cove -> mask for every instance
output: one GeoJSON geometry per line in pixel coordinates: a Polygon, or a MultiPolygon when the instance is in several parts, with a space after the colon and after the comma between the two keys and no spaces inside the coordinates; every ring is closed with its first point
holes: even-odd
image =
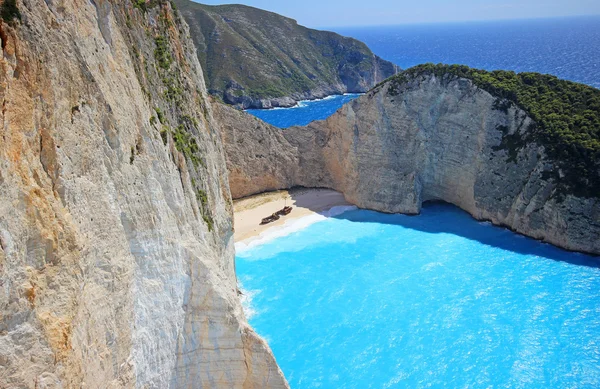
{"type": "Polygon", "coordinates": [[[298,125],[302,126],[310,123],[316,120],[324,120],[334,113],[346,103],[360,96],[360,94],[346,94],[342,95],[334,95],[321,99],[300,101],[295,107],[289,108],[259,109],[252,109],[245,111],[276,127],[285,128],[298,125]]]}
{"type": "Polygon", "coordinates": [[[245,304],[250,323],[269,343],[292,388],[414,388],[437,387],[462,388],[600,388],[600,271],[598,258],[565,251],[474,219],[456,207],[444,204],[427,204],[419,216],[391,215],[362,210],[353,210],[318,222],[296,232],[238,252],[236,263],[238,277],[245,294],[245,304]]]}

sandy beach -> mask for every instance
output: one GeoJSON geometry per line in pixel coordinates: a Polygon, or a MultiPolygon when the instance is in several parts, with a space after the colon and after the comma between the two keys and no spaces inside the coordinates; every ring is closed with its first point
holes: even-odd
{"type": "Polygon", "coordinates": [[[324,211],[336,206],[351,205],[346,201],[341,193],[326,189],[309,189],[302,188],[296,189],[265,193],[234,201],[235,242],[245,241],[256,237],[268,229],[280,227],[288,221],[324,211]],[[293,206],[292,214],[282,217],[277,221],[263,226],[259,225],[262,219],[287,206],[293,206]]]}

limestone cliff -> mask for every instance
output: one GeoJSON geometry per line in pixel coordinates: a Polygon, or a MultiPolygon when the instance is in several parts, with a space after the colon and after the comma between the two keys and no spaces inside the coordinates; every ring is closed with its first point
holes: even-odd
{"type": "Polygon", "coordinates": [[[207,6],[188,0],[174,0],[190,25],[192,36],[197,46],[199,58],[205,71],[206,80],[210,93],[220,97],[227,103],[236,105],[242,108],[263,108],[291,106],[300,100],[321,98],[329,95],[350,92],[366,92],[379,82],[397,73],[398,67],[376,56],[364,43],[332,32],[315,30],[299,25],[295,20],[270,12],[242,5],[207,6]]]}
{"type": "MultiPolygon", "coordinates": [[[[285,149],[287,160],[298,160],[298,167],[282,169],[283,179],[269,183],[268,189],[295,186],[334,188],[343,193],[348,201],[361,207],[385,212],[418,214],[424,201],[440,200],[455,204],[478,219],[509,227],[518,232],[572,250],[600,254],[600,195],[578,196],[572,193],[558,193],[555,175],[555,161],[548,157],[546,148],[535,140],[523,143],[519,148],[507,147],[507,142],[525,135],[534,128],[531,117],[520,108],[476,86],[472,80],[448,74],[425,73],[412,76],[403,76],[403,83],[389,81],[343,107],[326,121],[315,122],[306,127],[294,127],[283,131],[270,126],[255,126],[243,134],[238,124],[237,137],[257,146],[250,149],[253,155],[244,155],[242,148],[237,148],[236,160],[229,158],[230,170],[236,170],[238,179],[230,184],[233,193],[245,195],[261,191],[252,182],[264,172],[247,162],[256,155],[276,154],[285,149]],[[247,138],[270,139],[264,146],[247,138]],[[270,147],[276,142],[278,147],[270,147]]],[[[284,157],[271,155],[269,161],[284,157]]],[[[228,151],[233,147],[226,145],[228,151]]]]}
{"type": "Polygon", "coordinates": [[[286,388],[286,383],[268,347],[247,325],[238,299],[233,257],[231,200],[220,135],[187,25],[172,9],[169,1],[49,0],[17,0],[15,12],[0,23],[1,48],[0,95],[2,101],[0,141],[0,387],[5,388],[209,388],[286,388]]]}
{"type": "Polygon", "coordinates": [[[300,173],[298,149],[290,145],[279,128],[270,125],[250,115],[232,108],[223,104],[215,104],[215,115],[223,127],[222,136],[229,173],[229,181],[232,197],[236,199],[267,191],[273,191],[292,187],[296,184],[295,179],[300,173]]]}

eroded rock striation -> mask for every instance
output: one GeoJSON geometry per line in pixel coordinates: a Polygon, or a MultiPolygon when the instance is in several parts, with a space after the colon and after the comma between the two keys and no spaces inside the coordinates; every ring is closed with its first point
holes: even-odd
{"type": "Polygon", "coordinates": [[[172,10],[170,2],[18,0],[19,15],[0,23],[2,50],[0,74],[1,119],[0,144],[0,387],[7,388],[209,388],[284,388],[288,387],[266,343],[247,326],[238,297],[233,257],[232,209],[219,126],[209,101],[198,59],[185,22],[172,10]]]}
{"type": "MultiPolygon", "coordinates": [[[[271,126],[256,127],[243,135],[247,143],[249,137],[275,140],[266,147],[253,147],[251,155],[242,155],[245,149],[236,149],[236,160],[229,158],[230,170],[236,170],[238,179],[230,184],[233,193],[246,195],[261,191],[254,185],[249,184],[264,172],[247,161],[257,154],[276,154],[284,149],[288,160],[298,159],[298,168],[283,169],[284,177],[278,181],[269,183],[269,189],[299,186],[332,188],[343,193],[348,201],[362,208],[394,213],[418,214],[424,201],[439,200],[455,204],[478,219],[509,227],[517,232],[572,250],[600,255],[600,193],[583,196],[561,190],[561,171],[545,146],[534,138],[523,142],[535,126],[533,119],[518,106],[479,87],[471,79],[444,72],[424,71],[404,74],[379,86],[367,94],[346,105],[326,121],[315,122],[306,127],[293,127],[282,131],[271,126]]],[[[270,155],[270,161],[283,157],[270,155]]]]}
{"type": "Polygon", "coordinates": [[[199,58],[205,72],[206,80],[210,93],[222,98],[225,102],[243,108],[264,108],[293,106],[300,100],[321,98],[335,94],[366,92],[378,83],[398,72],[397,66],[376,56],[364,43],[332,32],[314,30],[298,25],[295,20],[270,12],[242,5],[207,6],[188,0],[174,0],[190,25],[192,36],[197,46],[199,58]]]}

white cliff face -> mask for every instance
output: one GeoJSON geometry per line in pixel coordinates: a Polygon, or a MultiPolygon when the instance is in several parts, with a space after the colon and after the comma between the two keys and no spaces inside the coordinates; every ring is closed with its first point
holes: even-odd
{"type": "Polygon", "coordinates": [[[233,257],[231,202],[218,122],[213,117],[197,58],[184,22],[172,12],[168,1],[143,13],[129,2],[63,0],[59,1],[19,0],[22,22],[11,25],[3,22],[0,33],[3,50],[0,73],[0,94],[3,104],[0,132],[0,387],[47,388],[88,387],[195,388],[199,387],[282,388],[288,387],[267,345],[247,325],[238,299],[233,257]],[[161,63],[157,36],[166,36],[167,61],[161,63]]]}
{"type": "Polygon", "coordinates": [[[219,116],[227,115],[224,140],[228,158],[228,168],[240,179],[230,180],[232,193],[242,196],[267,190],[296,186],[332,188],[343,193],[348,201],[364,208],[393,213],[418,214],[425,201],[440,200],[455,204],[478,219],[509,227],[518,232],[572,250],[600,254],[600,201],[596,198],[579,198],[569,194],[562,200],[556,194],[554,182],[543,177],[552,167],[542,147],[532,142],[517,151],[509,146],[511,135],[527,133],[531,120],[525,112],[513,106],[505,110],[497,106],[497,98],[477,87],[469,79],[443,78],[429,75],[416,77],[392,93],[389,82],[346,105],[326,121],[315,122],[306,127],[296,127],[283,130],[270,126],[245,125],[250,121],[227,109],[219,109],[219,116]],[[256,155],[266,155],[269,163],[298,160],[298,164],[277,168],[278,174],[261,190],[259,178],[265,173],[253,163],[256,155]],[[253,147],[245,148],[232,145],[233,133],[253,147]]]}
{"type": "Polygon", "coordinates": [[[343,192],[349,201],[361,207],[386,212],[418,214],[424,201],[441,200],[457,205],[478,219],[509,227],[518,232],[572,250],[600,254],[600,202],[598,198],[579,198],[569,194],[562,202],[555,194],[555,183],[543,177],[552,167],[542,147],[533,142],[516,151],[505,145],[512,134],[526,134],[532,121],[525,112],[513,106],[505,110],[497,108],[497,99],[467,79],[447,78],[425,75],[411,80],[394,93],[390,93],[390,82],[347,105],[326,121],[313,123],[306,128],[294,128],[284,132],[286,139],[299,150],[301,172],[307,173],[297,178],[296,184],[307,186],[327,186],[343,192]]]}

